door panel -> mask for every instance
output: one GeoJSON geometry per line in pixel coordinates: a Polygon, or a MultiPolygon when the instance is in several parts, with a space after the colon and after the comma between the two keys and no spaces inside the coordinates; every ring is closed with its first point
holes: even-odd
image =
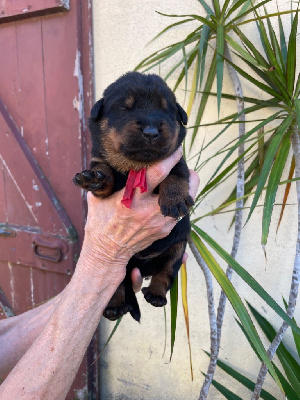
{"type": "MultiPolygon", "coordinates": [[[[75,267],[83,236],[86,207],[84,195],[71,181],[76,172],[86,168],[90,146],[85,121],[93,101],[93,83],[92,12],[91,1],[33,0],[28,3],[22,0],[0,0],[0,53],[5,55],[0,62],[0,319],[24,312],[61,292],[69,281],[75,267]]],[[[99,398],[97,365],[90,365],[85,358],[67,399],[75,398],[75,389],[87,388],[90,398],[99,398]]],[[[88,350],[88,360],[94,360],[96,338],[88,350]]]]}
{"type": "Polygon", "coordinates": [[[20,115],[22,129],[22,134],[27,144],[33,151],[34,156],[45,175],[49,177],[49,167],[48,134],[46,120],[46,108],[44,102],[39,100],[44,98],[45,90],[43,67],[43,47],[41,31],[42,29],[42,19],[30,19],[16,25],[16,41],[18,48],[23,49],[18,54],[18,65],[19,87],[23,89],[19,92],[20,115]],[[27,40],[30,36],[31,40],[27,40]],[[26,117],[30,114],[30,118],[26,117]]]}

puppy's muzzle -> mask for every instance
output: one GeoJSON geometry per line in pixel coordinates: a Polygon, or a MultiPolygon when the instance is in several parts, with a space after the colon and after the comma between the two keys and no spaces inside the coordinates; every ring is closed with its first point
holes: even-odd
{"type": "Polygon", "coordinates": [[[147,126],[143,129],[142,134],[144,138],[148,143],[152,143],[158,138],[159,134],[159,132],[157,128],[151,126],[147,126]]]}

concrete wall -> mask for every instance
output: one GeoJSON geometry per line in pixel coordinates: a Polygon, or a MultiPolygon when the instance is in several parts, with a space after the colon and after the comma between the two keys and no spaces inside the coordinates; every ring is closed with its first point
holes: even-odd
{"type": "MultiPolygon", "coordinates": [[[[190,330],[194,378],[193,383],[190,378],[188,346],[182,307],[179,301],[176,342],[172,362],[169,364],[170,346],[170,328],[169,307],[166,308],[168,322],[167,347],[164,356],[165,327],[163,310],[154,308],[147,304],[140,293],[138,296],[142,315],[141,324],[137,324],[129,315],[124,318],[107,348],[101,357],[102,363],[102,385],[103,399],[141,399],[169,400],[198,399],[203,379],[201,371],[206,372],[208,359],[203,350],[209,351],[210,347],[206,289],[203,274],[191,255],[188,261],[188,297],[190,317],[190,330]]],[[[199,2],[195,0],[126,0],[94,0],[94,25],[96,92],[96,98],[100,98],[106,86],[124,73],[133,69],[141,60],[154,51],[170,43],[181,39],[190,32],[191,25],[187,24],[173,29],[161,38],[148,46],[145,45],[160,31],[175,20],[158,15],[155,11],[172,14],[190,14],[203,12],[199,2]]],[[[289,290],[297,228],[296,223],[296,206],[288,206],[286,212],[286,222],[282,224],[276,236],[275,232],[279,214],[279,207],[276,208],[267,250],[267,261],[260,245],[262,209],[258,210],[244,229],[237,259],[254,277],[258,279],[278,303],[282,304],[282,295],[287,297],[289,290]]],[[[220,358],[227,361],[249,377],[255,379],[260,365],[234,320],[235,316],[230,304],[228,304],[223,329],[220,358]]],[[[223,214],[218,216],[205,218],[198,224],[204,229],[230,253],[233,232],[228,230],[233,214],[223,214]]],[[[281,323],[276,316],[241,279],[234,275],[233,282],[241,297],[250,301],[269,319],[277,326],[281,323]]],[[[216,191],[201,204],[198,214],[202,215],[208,212],[230,193],[232,187],[229,183],[227,187],[216,191]]],[[[243,390],[237,383],[221,372],[217,370],[216,379],[231,388],[244,399],[250,398],[250,392],[243,390]]],[[[215,101],[211,100],[205,113],[204,122],[213,122],[218,117],[215,101]]],[[[202,185],[208,180],[217,165],[215,161],[202,170],[200,174],[202,185]]],[[[102,319],[101,324],[103,345],[115,324],[102,319]]],[[[198,140],[199,148],[204,136],[208,138],[220,128],[204,128],[200,131],[198,140]]],[[[284,398],[275,387],[271,379],[267,379],[265,386],[278,399],[284,398]]],[[[222,105],[227,114],[235,111],[234,103],[223,101],[222,105]]],[[[184,102],[184,93],[182,88],[175,93],[182,105],[187,108],[187,101],[184,102]]],[[[224,75],[224,92],[232,92],[227,74],[224,75]]],[[[206,158],[222,145],[222,141],[218,141],[204,156],[206,158]]],[[[209,399],[222,399],[221,395],[212,387],[209,399]]],[[[238,131],[235,126],[227,135],[226,139],[236,137],[238,131]]],[[[172,63],[154,71],[163,76],[172,63]]],[[[244,86],[244,95],[253,95],[247,82],[244,86]]],[[[215,299],[219,297],[219,287],[215,283],[215,299]]],[[[286,1],[280,0],[278,6],[287,7],[286,1]]],[[[295,203],[295,193],[293,193],[289,203],[295,203]]],[[[172,88],[175,81],[174,77],[168,81],[172,88]]],[[[286,29],[289,30],[289,18],[286,18],[286,29]]],[[[282,200],[282,188],[277,199],[282,200]]],[[[272,2],[273,10],[276,11],[276,2],[272,2]]],[[[291,345],[288,334],[285,341],[291,345]]],[[[300,319],[298,306],[296,318],[300,319]]],[[[194,124],[191,115],[190,126],[194,124]]],[[[190,167],[193,167],[193,161],[189,161],[190,167]]],[[[259,41],[254,35],[253,41],[259,41]]]]}

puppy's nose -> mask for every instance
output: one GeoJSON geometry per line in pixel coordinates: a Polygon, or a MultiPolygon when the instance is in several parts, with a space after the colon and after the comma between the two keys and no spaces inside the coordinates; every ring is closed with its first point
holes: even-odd
{"type": "Polygon", "coordinates": [[[146,141],[150,142],[150,143],[155,141],[158,137],[159,136],[159,132],[158,132],[157,128],[149,126],[146,126],[143,130],[143,135],[146,140],[146,141]]]}

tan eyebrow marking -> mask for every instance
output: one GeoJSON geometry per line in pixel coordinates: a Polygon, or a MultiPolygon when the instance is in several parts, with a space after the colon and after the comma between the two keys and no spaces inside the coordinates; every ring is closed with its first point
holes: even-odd
{"type": "Polygon", "coordinates": [[[163,99],[161,100],[163,109],[167,109],[167,102],[165,98],[161,98],[163,99]]]}
{"type": "Polygon", "coordinates": [[[128,97],[125,102],[125,105],[130,108],[133,106],[134,102],[134,100],[135,100],[133,96],[132,95],[128,97]]]}

